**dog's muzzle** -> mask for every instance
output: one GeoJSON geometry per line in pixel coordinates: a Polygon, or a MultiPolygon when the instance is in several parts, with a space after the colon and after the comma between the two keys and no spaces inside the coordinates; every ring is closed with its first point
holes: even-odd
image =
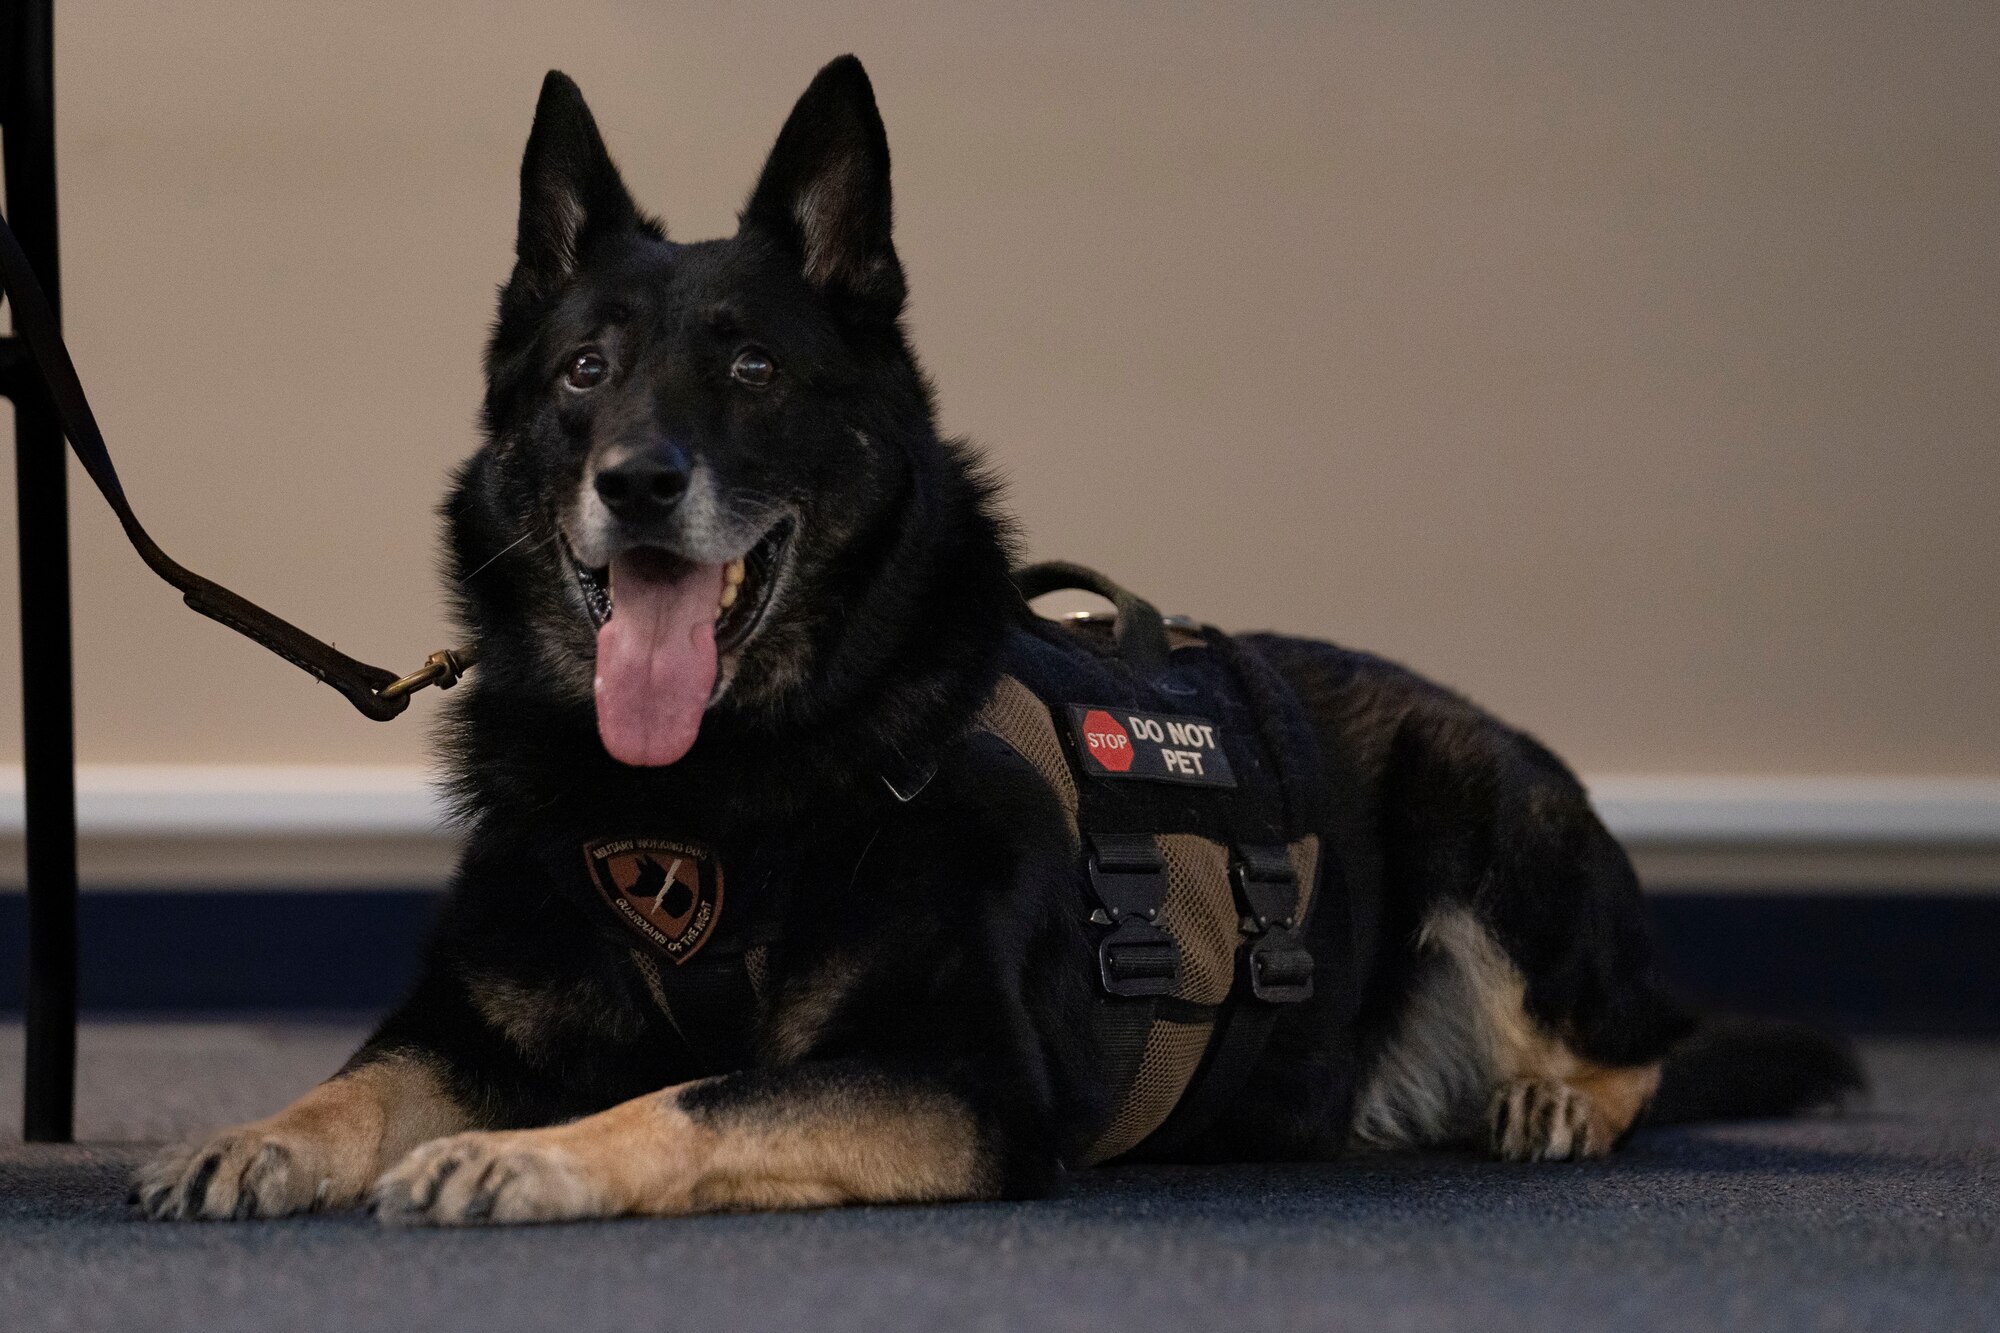
{"type": "MultiPolygon", "coordinates": [[[[717,610],[717,651],[725,655],[743,647],[754,637],[774,601],[785,567],[797,521],[788,515],[779,519],[745,554],[725,566],[725,585],[717,610]]],[[[601,629],[612,617],[615,593],[609,566],[591,568],[569,551],[569,557],[582,601],[595,629],[601,629]]],[[[659,563],[668,576],[690,567],[690,562],[667,550],[640,545],[629,549],[659,563]]]]}

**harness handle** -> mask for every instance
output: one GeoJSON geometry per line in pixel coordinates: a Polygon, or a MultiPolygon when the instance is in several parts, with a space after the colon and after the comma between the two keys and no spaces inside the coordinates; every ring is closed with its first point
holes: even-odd
{"type": "Polygon", "coordinates": [[[1098,572],[1070,562],[1049,561],[1023,567],[1013,572],[1013,581],[1025,602],[1057,590],[1073,589],[1091,592],[1112,602],[1116,611],[1112,635],[1119,654],[1134,669],[1149,677],[1169,667],[1170,644],[1164,618],[1154,606],[1098,572]]]}
{"type": "Polygon", "coordinates": [[[187,606],[249,638],[338,691],[366,717],[383,722],[403,713],[413,692],[431,685],[448,689],[477,659],[476,649],[466,648],[434,653],[417,672],[406,675],[360,662],[223,586],[184,567],[167,555],[145,530],[129,503],[60,331],[59,323],[44,291],[10,226],[0,217],[0,283],[12,304],[16,334],[28,350],[74,453],[118,519],[132,547],[157,575],[181,592],[187,606]]]}

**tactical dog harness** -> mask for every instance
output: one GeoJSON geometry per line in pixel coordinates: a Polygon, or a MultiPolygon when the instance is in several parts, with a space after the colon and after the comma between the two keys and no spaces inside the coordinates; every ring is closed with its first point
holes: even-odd
{"type": "Polygon", "coordinates": [[[1330,917],[1314,937],[1344,944],[1345,895],[1321,825],[1328,807],[1317,744],[1299,700],[1261,659],[1221,631],[1166,617],[1107,579],[1074,565],[1047,563],[1016,574],[1024,598],[1063,588],[1083,588],[1111,599],[1118,611],[1110,627],[1094,617],[1062,623],[1031,616],[1008,637],[1004,675],[979,721],[1035,768],[1061,804],[1074,839],[1082,888],[1096,932],[1096,1027],[1116,1110],[1082,1159],[1092,1164],[1131,1154],[1167,1156],[1207,1128],[1246,1082],[1280,1013],[1326,987],[1344,988],[1352,979],[1334,956],[1320,969],[1306,944],[1306,928],[1316,909],[1330,917]]]}

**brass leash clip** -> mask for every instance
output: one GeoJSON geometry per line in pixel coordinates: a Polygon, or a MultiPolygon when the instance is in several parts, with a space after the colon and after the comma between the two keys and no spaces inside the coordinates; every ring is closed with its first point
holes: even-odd
{"type": "Polygon", "coordinates": [[[442,690],[451,688],[477,660],[477,654],[471,649],[447,650],[432,652],[419,669],[382,687],[376,694],[383,699],[397,699],[433,685],[442,690]]]}

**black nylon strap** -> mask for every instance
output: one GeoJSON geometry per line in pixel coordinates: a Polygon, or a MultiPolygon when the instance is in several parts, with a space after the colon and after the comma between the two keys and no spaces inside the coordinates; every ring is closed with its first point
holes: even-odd
{"type": "MultiPolygon", "coordinates": [[[[1109,1102],[1114,1120],[1125,1104],[1137,1079],[1160,1002],[1160,997],[1121,997],[1099,994],[1094,1001],[1093,1023],[1104,1065],[1101,1074],[1104,1087],[1110,1091],[1109,1102]]],[[[1109,1126],[1099,1126],[1096,1132],[1100,1134],[1109,1126]]]]}
{"type": "MultiPolygon", "coordinates": [[[[392,719],[408,708],[409,693],[384,693],[384,688],[398,681],[398,673],[360,662],[228,589],[188,569],[169,557],[147,533],[129,503],[61,334],[58,320],[11,228],[0,217],[0,281],[13,307],[13,325],[47,388],[59,420],[78,459],[118,519],[131,545],[155,573],[182,593],[187,606],[257,642],[341,693],[364,715],[374,720],[392,719]]],[[[472,654],[462,651],[455,655],[457,667],[470,666],[472,654]]]]}
{"type": "Polygon", "coordinates": [[[1156,608],[1098,572],[1073,563],[1054,561],[1025,566],[1015,571],[1012,578],[1024,601],[1055,591],[1069,588],[1091,592],[1110,600],[1116,609],[1113,636],[1121,659],[1142,675],[1151,676],[1167,667],[1171,649],[1163,618],[1156,608]]]}
{"type": "Polygon", "coordinates": [[[740,951],[725,957],[693,960],[680,969],[656,963],[662,984],[661,1002],[676,1033],[704,1073],[720,1073],[744,1067],[752,1057],[755,1028],[761,1006],[748,969],[747,952],[740,951]]]}
{"type": "Polygon", "coordinates": [[[1136,1156],[1172,1158],[1214,1123],[1246,1082],[1262,1056],[1278,1014],[1277,1007],[1244,999],[1227,1004],[1218,1018],[1206,1056],[1176,1106],[1159,1129],[1140,1145],[1136,1156]]]}
{"type": "MultiPolygon", "coordinates": [[[[1256,701],[1267,744],[1280,762],[1289,826],[1295,831],[1317,829],[1320,836],[1315,868],[1317,887],[1294,883],[1288,896],[1276,891],[1291,870],[1277,847],[1237,847],[1232,875],[1240,904],[1255,932],[1237,952],[1235,978],[1203,1059],[1182,1098],[1160,1129],[1139,1145],[1137,1156],[1172,1158],[1210,1128],[1248,1082],[1261,1059],[1282,1008],[1312,995],[1315,960],[1303,949],[1309,914],[1331,914],[1337,920],[1349,910],[1332,840],[1314,812],[1325,810],[1325,779],[1316,747],[1286,744],[1284,719],[1304,716],[1295,696],[1266,666],[1224,636],[1210,632],[1210,643],[1229,659],[1244,690],[1256,701]],[[1305,912],[1298,911],[1299,899],[1311,888],[1305,912]],[[1303,960],[1303,992],[1294,965],[1303,960]],[[1280,1002],[1260,997],[1267,993],[1285,996],[1280,1002]],[[1275,955],[1265,946],[1280,945],[1275,955]]],[[[1330,933],[1336,946],[1335,961],[1347,955],[1347,933],[1342,929],[1330,933]]],[[[1335,984],[1351,988],[1350,968],[1335,967],[1335,984]]]]}
{"type": "MultiPolygon", "coordinates": [[[[1235,976],[1229,996],[1217,1018],[1206,1053],[1178,1104],[1158,1130],[1141,1145],[1147,1155],[1171,1157],[1209,1128],[1244,1086],[1263,1054],[1282,1006],[1257,997],[1256,948],[1262,940],[1261,932],[1237,951],[1235,976]]],[[[1297,890],[1290,902],[1272,908],[1289,916],[1297,913],[1297,890]]]]}

